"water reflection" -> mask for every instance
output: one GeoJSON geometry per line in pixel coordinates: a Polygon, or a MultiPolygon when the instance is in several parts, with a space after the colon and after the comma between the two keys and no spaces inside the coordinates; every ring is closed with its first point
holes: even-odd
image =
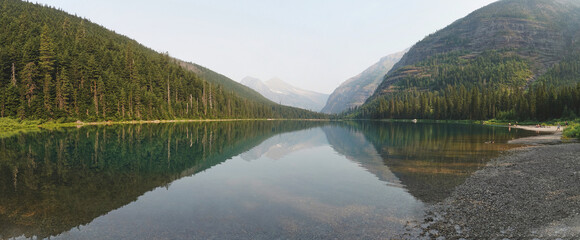
{"type": "Polygon", "coordinates": [[[422,201],[428,203],[433,203],[441,201],[448,196],[454,188],[464,182],[467,177],[478,169],[484,166],[488,160],[499,155],[503,151],[520,146],[507,144],[508,140],[534,135],[534,132],[495,127],[466,124],[412,123],[363,122],[351,122],[349,127],[360,130],[375,148],[383,162],[394,174],[411,194],[422,201]]]}
{"type": "Polygon", "coordinates": [[[0,139],[0,238],[25,237],[76,239],[146,238],[197,239],[217,238],[224,239],[321,238],[387,238],[401,232],[406,222],[421,216],[423,204],[441,200],[457,185],[501,150],[507,149],[506,140],[520,136],[526,136],[527,132],[470,125],[382,123],[378,122],[351,122],[345,123],[249,121],[237,122],[116,126],[105,126],[36,133],[0,139]]]}
{"type": "Polygon", "coordinates": [[[54,236],[78,226],[87,224],[97,217],[135,201],[144,193],[161,186],[167,186],[175,180],[207,169],[248,150],[270,137],[284,132],[313,127],[321,123],[301,122],[251,122],[245,122],[139,125],[87,127],[23,135],[15,137],[0,139],[0,238],[9,238],[23,235],[27,237],[36,236],[42,238],[54,236]]]}
{"type": "Polygon", "coordinates": [[[241,155],[242,159],[249,161],[258,159],[265,156],[271,159],[277,160],[282,158],[293,152],[309,149],[327,144],[325,136],[317,131],[296,131],[298,132],[287,133],[272,137],[255,147],[241,155]]]}

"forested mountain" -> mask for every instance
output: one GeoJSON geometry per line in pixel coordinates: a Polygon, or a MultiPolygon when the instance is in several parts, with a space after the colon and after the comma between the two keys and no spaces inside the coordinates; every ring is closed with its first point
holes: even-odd
{"type": "Polygon", "coordinates": [[[570,0],[502,0],[480,9],[427,37],[412,47],[385,77],[382,83],[363,107],[354,112],[351,116],[363,118],[423,118],[446,119],[486,119],[490,118],[543,120],[563,117],[570,118],[580,114],[580,25],[580,1],[570,0]]]}
{"type": "Polygon", "coordinates": [[[124,36],[117,34],[89,21],[52,8],[15,0],[0,0],[0,116],[29,119],[108,120],[139,119],[212,118],[313,118],[321,115],[299,109],[282,106],[259,97],[253,91],[242,86],[233,86],[234,82],[207,69],[199,67],[193,71],[168,55],[155,52],[124,36]]]}
{"type": "Polygon", "coordinates": [[[260,102],[266,103],[270,104],[274,102],[261,95],[261,94],[253,89],[235,81],[225,76],[215,72],[209,69],[194,63],[185,62],[183,61],[177,60],[181,66],[197,74],[197,75],[205,80],[214,84],[222,85],[226,91],[232,91],[242,97],[260,102]]]}
{"type": "Polygon", "coordinates": [[[325,106],[321,112],[326,113],[332,113],[336,114],[362,105],[374,92],[382,81],[384,76],[401,58],[407,51],[406,49],[405,51],[388,55],[389,56],[384,57],[378,62],[358,75],[349,79],[341,84],[330,96],[325,106]]]}
{"type": "Polygon", "coordinates": [[[320,111],[324,106],[329,96],[330,95],[302,89],[291,85],[277,78],[274,78],[264,82],[262,80],[250,77],[247,77],[241,80],[242,84],[255,90],[271,101],[284,105],[315,111],[320,111]]]}

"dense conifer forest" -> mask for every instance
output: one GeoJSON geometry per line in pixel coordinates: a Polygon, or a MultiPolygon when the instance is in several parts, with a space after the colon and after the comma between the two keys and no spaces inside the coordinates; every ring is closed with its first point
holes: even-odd
{"type": "Polygon", "coordinates": [[[580,104],[579,61],[572,57],[557,64],[546,73],[527,86],[528,80],[533,77],[530,62],[515,55],[509,49],[502,51],[487,51],[474,58],[465,52],[455,52],[440,54],[414,65],[401,68],[392,75],[403,74],[405,75],[389,89],[390,93],[370,99],[363,107],[349,111],[344,115],[356,118],[392,118],[455,119],[485,120],[494,118],[508,120],[545,120],[559,118],[573,119],[580,115],[580,104]]]}
{"type": "Polygon", "coordinates": [[[462,119],[481,120],[494,118],[504,120],[524,120],[539,121],[564,118],[573,119],[580,114],[580,34],[580,2],[573,0],[502,0],[479,9],[417,42],[386,76],[372,97],[361,107],[345,115],[356,118],[412,118],[435,119],[462,119]]]}
{"type": "Polygon", "coordinates": [[[248,93],[241,95],[220,83],[229,84],[222,79],[215,80],[206,78],[214,76],[224,78],[218,74],[206,74],[202,76],[181,66],[179,61],[172,58],[167,54],[160,54],[141,45],[137,42],[108,30],[89,21],[55,9],[17,0],[1,0],[0,6],[0,117],[14,117],[25,119],[81,120],[85,121],[116,120],[243,118],[316,118],[324,116],[296,108],[285,107],[262,99],[245,97],[248,93]]]}

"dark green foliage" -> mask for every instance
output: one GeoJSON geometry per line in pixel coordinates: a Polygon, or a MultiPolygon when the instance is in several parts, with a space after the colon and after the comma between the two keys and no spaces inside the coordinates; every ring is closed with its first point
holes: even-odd
{"type": "Polygon", "coordinates": [[[196,73],[202,78],[213,84],[219,85],[223,86],[225,91],[235,92],[237,94],[242,97],[260,102],[268,103],[272,103],[272,102],[254,90],[245,86],[240,83],[233,81],[225,76],[215,72],[211,70],[196,64],[184,62],[177,60],[178,63],[185,68],[196,73]]]}
{"type": "Polygon", "coordinates": [[[580,139],[580,124],[578,124],[577,123],[569,126],[565,129],[563,135],[568,138],[575,138],[580,139]]]}
{"type": "Polygon", "coordinates": [[[441,90],[445,88],[449,85],[456,86],[462,85],[468,88],[479,86],[488,88],[499,89],[508,87],[513,88],[519,86],[523,86],[532,75],[529,65],[526,61],[506,50],[501,52],[495,51],[487,51],[476,56],[465,52],[453,52],[436,55],[411,67],[399,69],[398,72],[408,71],[413,68],[418,74],[409,74],[402,80],[395,84],[401,89],[406,89],[413,88],[435,90],[441,90]]]}
{"type": "Polygon", "coordinates": [[[457,51],[436,55],[414,65],[404,67],[394,72],[391,76],[404,76],[392,86],[391,91],[371,99],[362,107],[345,115],[356,118],[405,118],[471,120],[482,120],[495,118],[509,120],[543,120],[561,118],[575,118],[580,112],[580,84],[576,84],[580,78],[578,61],[573,55],[550,69],[546,74],[541,76],[531,88],[524,90],[527,83],[533,76],[529,62],[516,55],[510,49],[486,51],[479,54],[457,51]]]}
{"type": "Polygon", "coordinates": [[[371,118],[375,119],[388,118],[404,118],[409,119],[413,118],[442,120],[447,119],[457,119],[484,120],[493,118],[507,120],[545,120],[561,118],[573,119],[580,115],[580,82],[574,86],[557,87],[542,85],[537,86],[527,91],[522,91],[518,88],[514,89],[504,89],[494,90],[487,88],[474,87],[469,90],[464,86],[457,87],[449,86],[445,90],[432,92],[415,90],[380,96],[362,107],[345,114],[351,117],[358,118],[371,118]]]}
{"type": "Polygon", "coordinates": [[[167,55],[155,52],[126,37],[114,33],[88,21],[68,14],[59,10],[14,0],[1,0],[0,5],[0,74],[0,112],[2,117],[18,117],[24,119],[48,119],[71,118],[88,121],[107,120],[154,119],[241,118],[318,118],[324,116],[299,109],[282,106],[255,98],[249,98],[247,93],[240,94],[223,85],[229,84],[227,80],[220,80],[219,84],[207,74],[200,75],[181,66],[178,62],[167,55]]]}
{"type": "Polygon", "coordinates": [[[545,84],[551,86],[559,86],[572,85],[580,80],[580,52],[576,51],[557,64],[553,67],[546,73],[539,78],[536,84],[545,84]]]}
{"type": "Polygon", "coordinates": [[[580,31],[580,2],[573,0],[505,0],[498,1],[476,11],[418,42],[387,75],[384,81],[362,109],[352,115],[359,117],[381,118],[386,117],[401,118],[464,119],[483,119],[490,118],[538,120],[560,118],[571,118],[578,113],[577,92],[573,91],[580,78],[580,44],[578,32],[580,31]]]}

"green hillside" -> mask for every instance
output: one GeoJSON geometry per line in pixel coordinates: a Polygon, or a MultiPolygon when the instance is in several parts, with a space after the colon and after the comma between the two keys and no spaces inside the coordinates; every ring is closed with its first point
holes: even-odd
{"type": "Polygon", "coordinates": [[[385,77],[378,89],[361,108],[349,113],[352,118],[418,118],[441,119],[465,119],[480,120],[494,118],[521,120],[542,120],[560,118],[573,118],[580,113],[580,67],[580,2],[569,0],[502,0],[476,11],[418,42],[385,77]]]}
{"type": "Polygon", "coordinates": [[[15,0],[1,0],[0,8],[0,81],[0,116],[27,119],[61,119],[91,121],[102,120],[158,119],[239,118],[316,118],[322,115],[299,109],[281,106],[265,100],[248,89],[231,85],[235,82],[207,69],[196,72],[183,67],[167,54],[160,54],[124,36],[117,34],[89,21],[52,8],[15,0]]]}
{"type": "Polygon", "coordinates": [[[192,71],[198,75],[209,82],[216,84],[222,85],[225,91],[229,91],[237,93],[239,96],[259,102],[270,104],[274,103],[258,93],[254,90],[221,74],[215,72],[209,69],[194,63],[185,62],[178,60],[177,61],[180,65],[186,69],[192,71]]]}

